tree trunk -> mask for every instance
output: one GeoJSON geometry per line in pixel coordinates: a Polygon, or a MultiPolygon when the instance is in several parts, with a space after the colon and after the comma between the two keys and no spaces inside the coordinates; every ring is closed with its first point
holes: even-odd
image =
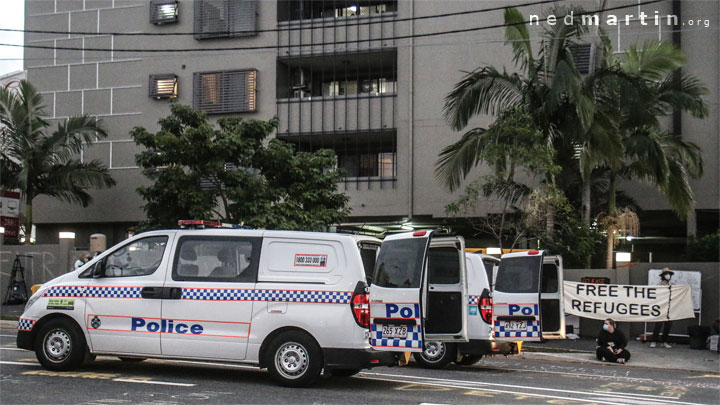
{"type": "Polygon", "coordinates": [[[24,244],[29,245],[31,244],[32,224],[32,198],[26,195],[25,216],[25,221],[24,225],[25,229],[25,239],[24,244]]]}
{"type": "Polygon", "coordinates": [[[554,210],[552,206],[547,207],[546,216],[546,237],[548,241],[553,241],[555,223],[555,219],[554,210]]]}
{"type": "Polygon", "coordinates": [[[582,221],[586,226],[590,226],[591,222],[591,179],[589,178],[583,182],[582,197],[582,221]]]}
{"type": "MultiPolygon", "coordinates": [[[[611,169],[610,174],[608,192],[608,217],[615,217],[616,213],[616,197],[615,174],[611,169]]],[[[614,231],[614,227],[609,227],[606,229],[607,235],[607,245],[606,268],[611,269],[613,264],[614,246],[614,240],[615,236],[614,231]]]]}

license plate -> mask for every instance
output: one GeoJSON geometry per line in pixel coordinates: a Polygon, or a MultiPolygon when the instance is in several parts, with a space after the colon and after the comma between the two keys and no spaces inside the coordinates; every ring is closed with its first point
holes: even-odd
{"type": "Polygon", "coordinates": [[[516,331],[527,331],[527,321],[504,321],[503,324],[504,330],[509,332],[516,331]]]}
{"type": "Polygon", "coordinates": [[[403,339],[407,337],[407,326],[384,325],[382,329],[382,338],[403,338],[403,339]]]}

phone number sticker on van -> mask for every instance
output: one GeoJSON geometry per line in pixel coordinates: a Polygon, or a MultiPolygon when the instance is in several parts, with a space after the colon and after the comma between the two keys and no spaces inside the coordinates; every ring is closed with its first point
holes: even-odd
{"type": "Polygon", "coordinates": [[[297,266],[322,267],[326,267],[328,255],[318,254],[296,254],[295,256],[294,265],[297,266]]]}

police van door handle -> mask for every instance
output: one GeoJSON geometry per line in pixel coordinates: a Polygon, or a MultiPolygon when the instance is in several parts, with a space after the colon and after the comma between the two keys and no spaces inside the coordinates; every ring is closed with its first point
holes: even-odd
{"type": "Polygon", "coordinates": [[[165,297],[167,299],[174,299],[178,300],[181,299],[182,293],[182,289],[178,287],[168,287],[167,289],[167,293],[165,297]]]}
{"type": "Polygon", "coordinates": [[[151,299],[162,299],[162,294],[163,288],[161,287],[143,287],[141,291],[141,294],[142,298],[151,299]]]}

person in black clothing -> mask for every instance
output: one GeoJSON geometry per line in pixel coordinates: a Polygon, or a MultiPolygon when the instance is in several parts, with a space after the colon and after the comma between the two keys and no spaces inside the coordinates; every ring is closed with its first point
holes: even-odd
{"type": "MultiPolygon", "coordinates": [[[[667,341],[672,325],[672,321],[665,321],[663,322],[656,322],[654,326],[652,343],[650,345],[651,348],[655,348],[658,344],[662,344],[666,348],[673,348],[667,341]],[[662,328],[662,335],[659,334],[662,328]]],[[[662,286],[667,286],[673,284],[671,281],[672,277],[675,273],[665,266],[660,273],[661,283],[662,286]]]]}
{"type": "Polygon", "coordinates": [[[596,350],[597,359],[601,361],[615,362],[623,364],[630,359],[630,352],[626,350],[627,340],[620,330],[617,330],[615,321],[611,319],[606,319],[604,322],[603,328],[600,332],[597,339],[598,347],[596,350]]]}

